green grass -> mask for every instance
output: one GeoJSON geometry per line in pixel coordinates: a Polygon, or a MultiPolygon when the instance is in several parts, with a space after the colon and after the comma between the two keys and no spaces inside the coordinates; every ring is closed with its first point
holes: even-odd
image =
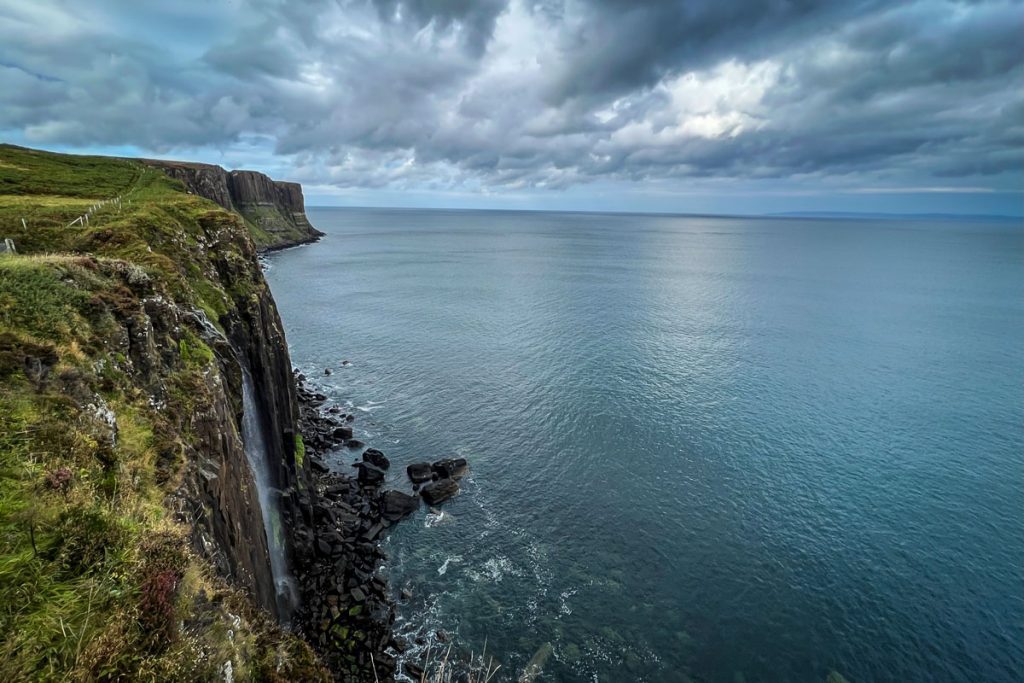
{"type": "Polygon", "coordinates": [[[297,468],[301,470],[305,457],[305,445],[301,434],[295,434],[295,460],[297,468]]]}
{"type": "Polygon", "coordinates": [[[180,484],[182,453],[192,437],[181,425],[210,388],[204,377],[214,365],[214,351],[185,327],[175,332],[176,348],[145,352],[164,366],[165,403],[155,406],[132,364],[131,321],[141,320],[145,301],[171,302],[180,311],[202,308],[216,324],[265,288],[245,222],[210,202],[183,192],[180,184],[136,162],[108,158],[65,156],[0,145],[0,236],[14,239],[20,253],[0,255],[0,678],[19,681],[163,680],[221,680],[221,665],[230,658],[236,680],[314,680],[321,670],[307,646],[280,630],[243,595],[217,578],[212,568],[189,549],[188,529],[170,516],[165,503],[180,484]],[[97,200],[123,196],[121,211],[109,204],[96,212],[87,225],[67,225],[97,200]],[[115,418],[116,432],[105,422],[107,413],[115,418]]]}

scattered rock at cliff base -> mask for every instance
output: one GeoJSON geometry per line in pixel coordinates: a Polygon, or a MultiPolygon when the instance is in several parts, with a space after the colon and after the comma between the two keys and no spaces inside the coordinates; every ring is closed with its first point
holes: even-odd
{"type": "Polygon", "coordinates": [[[403,663],[403,672],[415,681],[419,681],[423,679],[424,673],[423,667],[416,663],[408,661],[403,663]]]}
{"type": "Polygon", "coordinates": [[[361,484],[375,486],[382,484],[384,480],[385,474],[384,470],[368,462],[358,462],[354,464],[358,470],[358,480],[361,484]]]}
{"type": "Polygon", "coordinates": [[[418,509],[420,505],[420,501],[419,497],[410,495],[399,491],[389,490],[384,493],[382,497],[382,516],[390,521],[394,522],[410,514],[418,509]]]}
{"type": "Polygon", "coordinates": [[[355,439],[349,439],[345,444],[346,447],[350,449],[358,449],[363,447],[366,445],[362,441],[355,439]]]}
{"type": "Polygon", "coordinates": [[[409,478],[414,484],[418,484],[429,481],[433,478],[433,472],[430,463],[415,463],[407,466],[407,474],[409,478]]]}
{"type": "Polygon", "coordinates": [[[348,426],[339,426],[333,429],[332,434],[333,438],[339,440],[348,440],[353,438],[353,429],[348,426]]]}
{"type": "Polygon", "coordinates": [[[440,479],[424,486],[420,493],[423,498],[428,504],[433,505],[439,504],[448,500],[454,496],[459,490],[459,485],[455,480],[446,478],[440,479]]]}
{"type": "Polygon", "coordinates": [[[432,471],[436,474],[439,479],[443,479],[448,478],[457,480],[462,478],[465,474],[468,468],[468,463],[466,459],[462,458],[456,458],[452,459],[445,459],[434,462],[431,467],[432,471]]]}
{"type": "Polygon", "coordinates": [[[390,466],[390,462],[383,452],[374,448],[368,448],[362,455],[363,460],[376,466],[383,470],[387,470],[390,466]]]}

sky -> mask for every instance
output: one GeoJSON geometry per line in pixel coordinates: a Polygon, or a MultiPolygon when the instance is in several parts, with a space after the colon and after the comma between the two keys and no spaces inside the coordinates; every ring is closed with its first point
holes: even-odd
{"type": "Polygon", "coordinates": [[[308,205],[403,206],[750,214],[801,211],[1023,214],[1024,203],[1024,2],[972,0],[761,0],[189,0],[0,0],[0,141],[58,151],[185,159],[256,170],[303,183],[308,205]]]}

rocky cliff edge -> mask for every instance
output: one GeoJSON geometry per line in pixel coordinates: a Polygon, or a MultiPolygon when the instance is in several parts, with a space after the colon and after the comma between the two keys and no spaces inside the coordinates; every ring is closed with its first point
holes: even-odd
{"type": "Polygon", "coordinates": [[[209,199],[224,208],[236,212],[243,217],[258,248],[269,251],[315,241],[324,234],[311,225],[305,213],[304,200],[301,184],[291,182],[275,181],[262,173],[242,170],[228,171],[217,165],[173,161],[145,160],[146,164],[160,169],[173,178],[182,182],[188,192],[209,199]]]}

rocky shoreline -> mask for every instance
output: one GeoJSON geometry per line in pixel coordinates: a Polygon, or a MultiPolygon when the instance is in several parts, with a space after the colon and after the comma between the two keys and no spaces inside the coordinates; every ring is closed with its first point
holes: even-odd
{"type": "MultiPolygon", "coordinates": [[[[468,469],[465,459],[450,459],[412,465],[406,468],[415,494],[384,488],[384,477],[391,464],[383,453],[353,438],[353,417],[337,406],[327,406],[327,397],[315,389],[297,369],[294,374],[299,406],[299,428],[304,440],[304,456],[309,462],[313,491],[298,491],[304,518],[289,520],[294,552],[294,572],[303,601],[292,626],[317,650],[334,675],[343,681],[393,681],[399,657],[409,645],[392,633],[396,610],[385,579],[379,571],[387,557],[378,544],[389,528],[421,507],[421,498],[431,505],[440,504],[458,492],[458,481],[468,469]],[[358,457],[355,476],[331,471],[326,462],[327,455],[340,449],[358,457]]],[[[423,669],[409,661],[404,666],[406,674],[418,680],[423,669]]]]}

